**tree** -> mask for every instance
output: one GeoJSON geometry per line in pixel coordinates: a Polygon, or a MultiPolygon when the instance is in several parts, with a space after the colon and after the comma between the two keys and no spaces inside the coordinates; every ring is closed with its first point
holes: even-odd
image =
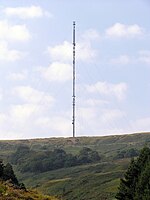
{"type": "Polygon", "coordinates": [[[71,167],[76,165],[77,164],[77,160],[76,156],[71,155],[73,154],[68,154],[65,161],[64,167],[71,167]]]}
{"type": "Polygon", "coordinates": [[[55,149],[53,152],[53,160],[52,158],[53,162],[53,166],[55,170],[56,169],[63,168],[66,160],[67,155],[65,151],[62,149],[55,149]]]}
{"type": "Polygon", "coordinates": [[[3,173],[3,163],[1,159],[0,161],[0,179],[2,177],[3,173]]]}
{"type": "Polygon", "coordinates": [[[79,165],[80,164],[84,164],[98,161],[100,160],[100,156],[99,156],[98,152],[86,147],[84,147],[84,148],[80,150],[78,157],[77,157],[79,165]]]}
{"type": "Polygon", "coordinates": [[[124,179],[121,179],[120,182],[119,191],[117,195],[116,196],[117,199],[122,200],[133,200],[135,189],[135,186],[138,174],[138,169],[136,163],[134,159],[132,159],[130,165],[127,170],[127,171],[124,176],[124,179]]]}
{"type": "Polygon", "coordinates": [[[124,178],[120,180],[120,184],[118,193],[116,195],[116,199],[123,200],[149,200],[150,190],[150,150],[148,147],[144,147],[141,152],[139,156],[136,160],[132,159],[130,164],[124,176],[124,178]]]}
{"type": "Polygon", "coordinates": [[[7,180],[11,181],[12,184],[20,188],[21,189],[26,190],[25,185],[23,183],[19,183],[17,179],[15,174],[14,173],[12,166],[10,163],[7,163],[5,166],[1,160],[0,161],[0,179],[4,181],[8,181],[7,180]]]}
{"type": "Polygon", "coordinates": [[[115,157],[115,159],[129,158],[137,157],[139,155],[139,151],[133,148],[130,149],[119,151],[115,157]]]}
{"type": "Polygon", "coordinates": [[[11,164],[7,163],[5,167],[4,165],[3,175],[3,179],[6,181],[7,180],[11,180],[13,184],[18,185],[19,185],[18,181],[15,175],[12,167],[11,164]]]}
{"type": "Polygon", "coordinates": [[[150,162],[148,162],[145,167],[140,176],[139,179],[136,189],[135,194],[135,198],[136,200],[141,199],[149,199],[150,197],[150,162]]]}
{"type": "Polygon", "coordinates": [[[19,147],[18,145],[16,152],[12,154],[11,159],[11,163],[14,164],[22,163],[23,162],[23,158],[25,157],[29,157],[28,156],[30,152],[30,148],[28,146],[24,145],[20,145],[19,147]]]}

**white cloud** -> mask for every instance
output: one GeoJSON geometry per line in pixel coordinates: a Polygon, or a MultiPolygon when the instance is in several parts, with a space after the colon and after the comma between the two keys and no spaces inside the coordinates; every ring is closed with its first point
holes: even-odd
{"type": "Polygon", "coordinates": [[[26,79],[27,77],[27,72],[25,71],[16,73],[11,73],[6,77],[10,80],[17,81],[21,81],[26,79]]]}
{"type": "Polygon", "coordinates": [[[35,6],[33,5],[29,7],[8,7],[4,9],[4,13],[8,16],[16,16],[22,19],[26,19],[37,18],[45,16],[52,16],[51,14],[43,10],[40,6],[35,6]]]}
{"type": "Polygon", "coordinates": [[[50,112],[50,111],[46,106],[44,110],[42,105],[28,104],[24,103],[26,104],[11,105],[7,113],[0,113],[0,139],[23,138],[52,137],[58,137],[62,136],[65,137],[70,136],[70,132],[72,129],[70,114],[69,117],[64,113],[57,113],[50,112]],[[9,137],[10,133],[14,133],[14,135],[9,137]]]}
{"type": "Polygon", "coordinates": [[[16,105],[11,105],[9,108],[8,112],[2,113],[0,115],[0,131],[1,133],[0,138],[3,139],[8,139],[29,138],[31,137],[32,139],[31,133],[34,132],[38,133],[38,131],[34,123],[36,119],[37,118],[46,111],[44,109],[43,111],[43,106],[39,105],[31,104],[20,104],[16,105]]]}
{"type": "Polygon", "coordinates": [[[92,92],[96,93],[95,92],[99,93],[103,95],[110,96],[114,96],[119,100],[123,100],[125,98],[127,89],[127,85],[126,83],[122,83],[114,84],[106,82],[98,82],[95,84],[91,85],[87,85],[86,87],[88,92],[92,92]]]}
{"type": "Polygon", "coordinates": [[[0,23],[0,40],[4,40],[8,41],[6,40],[15,41],[25,41],[29,40],[31,36],[25,24],[23,25],[10,25],[7,20],[1,20],[0,23]]]}
{"type": "Polygon", "coordinates": [[[150,117],[144,117],[146,118],[141,118],[136,120],[131,123],[133,124],[131,124],[134,129],[135,132],[140,132],[149,131],[150,129],[150,117]]]}
{"type": "MultiPolygon", "coordinates": [[[[72,60],[72,48],[73,48],[72,44],[66,41],[64,41],[63,44],[57,45],[53,47],[48,46],[48,52],[50,56],[53,61],[66,62],[71,62],[72,60]]],[[[91,60],[96,57],[96,51],[92,49],[91,45],[90,43],[82,42],[81,42],[76,45],[76,54],[77,60],[85,62],[93,61],[91,60]]]]}
{"type": "Polygon", "coordinates": [[[91,62],[95,57],[96,59],[97,54],[96,50],[92,49],[91,45],[90,43],[82,42],[83,43],[79,43],[77,47],[77,60],[81,60],[83,62],[91,62]]]}
{"type": "Polygon", "coordinates": [[[91,41],[92,40],[99,40],[100,39],[100,35],[97,31],[93,29],[88,29],[90,30],[85,31],[85,34],[84,32],[82,36],[81,36],[83,39],[84,40],[87,42],[91,41]]]}
{"type": "Polygon", "coordinates": [[[140,51],[139,53],[140,57],[139,55],[139,61],[143,62],[147,64],[150,64],[150,51],[146,50],[142,50],[144,51],[140,51]]]}
{"type": "Polygon", "coordinates": [[[1,88],[0,90],[0,100],[2,100],[3,96],[3,92],[1,88]]]}
{"type": "MultiPolygon", "coordinates": [[[[10,113],[12,115],[10,115],[12,119],[14,118],[13,122],[14,120],[14,122],[18,121],[17,122],[19,121],[23,123],[25,119],[26,120],[28,119],[32,116],[31,115],[36,113],[37,115],[37,109],[35,109],[35,105],[33,104],[22,104],[18,105],[15,105],[11,106],[10,113]]],[[[38,110],[39,112],[39,109],[38,110]]]]}
{"type": "Polygon", "coordinates": [[[18,138],[27,138],[42,137],[44,133],[48,133],[47,126],[45,127],[41,127],[37,126],[36,122],[39,118],[48,116],[52,116],[53,117],[52,111],[55,100],[53,97],[45,92],[37,90],[29,86],[18,86],[14,88],[13,87],[11,94],[15,100],[15,104],[10,105],[5,109],[3,113],[0,113],[0,131],[1,133],[0,138],[5,139],[18,138]],[[14,133],[13,137],[11,136],[9,137],[10,133],[14,133]]]}
{"type": "Polygon", "coordinates": [[[117,65],[126,65],[130,63],[132,63],[136,64],[140,62],[148,65],[150,64],[150,51],[148,50],[142,50],[137,53],[139,54],[134,57],[131,57],[127,55],[121,55],[118,57],[114,58],[110,60],[110,64],[117,65]]]}
{"type": "Polygon", "coordinates": [[[0,42],[0,60],[3,61],[15,61],[21,59],[23,57],[23,53],[19,51],[13,49],[9,49],[7,43],[5,42],[0,42]]]}
{"type": "Polygon", "coordinates": [[[130,60],[131,61],[129,56],[127,55],[122,55],[116,58],[111,59],[110,63],[113,64],[120,65],[124,65],[129,64],[130,60]]]}
{"type": "Polygon", "coordinates": [[[63,44],[57,45],[53,47],[48,47],[48,52],[50,56],[53,61],[64,61],[62,62],[70,61],[72,58],[72,44],[66,41],[64,41],[63,44]]]}
{"type": "Polygon", "coordinates": [[[27,25],[12,25],[6,20],[0,20],[0,60],[3,61],[15,61],[21,59],[24,55],[24,53],[15,49],[10,48],[8,44],[11,41],[25,41],[29,40],[31,36],[26,26],[27,25]]]}
{"type": "Polygon", "coordinates": [[[117,134],[126,133],[128,128],[124,127],[122,127],[122,123],[124,122],[124,117],[126,117],[126,113],[122,110],[113,108],[111,109],[105,109],[102,107],[96,106],[98,107],[89,106],[86,107],[82,107],[78,108],[77,113],[78,113],[76,117],[77,129],[77,133],[80,135],[104,135],[117,134]],[[89,122],[90,120],[90,124],[89,122]]]}
{"type": "Polygon", "coordinates": [[[82,107],[78,108],[78,115],[80,119],[83,118],[85,118],[83,119],[87,121],[90,120],[95,120],[96,116],[97,113],[95,108],[91,107],[82,107]]]}
{"type": "Polygon", "coordinates": [[[112,27],[111,27],[106,30],[106,36],[111,37],[116,37],[123,38],[121,37],[129,38],[131,37],[132,38],[134,37],[143,35],[144,31],[143,30],[139,25],[135,24],[131,25],[127,25],[119,23],[114,24],[112,27]]]}
{"type": "Polygon", "coordinates": [[[109,101],[104,100],[100,100],[92,98],[88,99],[84,102],[85,105],[92,106],[103,106],[109,103],[107,102],[109,101]]]}
{"type": "Polygon", "coordinates": [[[42,75],[46,80],[51,81],[58,81],[62,82],[70,80],[72,77],[72,68],[70,64],[67,64],[59,62],[53,62],[49,67],[45,68],[41,68],[40,71],[42,74],[42,75]]]}
{"type": "MultiPolygon", "coordinates": [[[[50,56],[52,62],[49,67],[45,68],[39,70],[42,74],[45,79],[51,81],[66,81],[71,79],[72,77],[72,64],[71,66],[72,60],[72,56],[73,46],[70,42],[66,41],[65,41],[61,44],[60,44],[53,46],[49,46],[47,50],[50,56]]],[[[96,51],[92,49],[91,45],[90,40],[96,39],[98,38],[98,34],[97,32],[93,30],[90,30],[86,32],[82,38],[82,41],[77,44],[76,47],[76,53],[77,61],[87,62],[91,62],[96,56],[96,51]],[[89,38],[89,42],[83,41],[83,37],[85,41],[88,37],[89,38]]]]}
{"type": "Polygon", "coordinates": [[[51,118],[47,117],[41,117],[37,119],[36,124],[39,128],[43,128],[45,131],[50,130],[51,132],[51,136],[58,136],[63,135],[61,136],[66,137],[70,136],[71,124],[70,118],[69,120],[68,118],[59,116],[55,117],[52,116],[51,118]],[[54,132],[56,133],[53,133],[54,132]]]}
{"type": "Polygon", "coordinates": [[[9,105],[8,109],[3,112],[5,113],[0,113],[0,131],[1,133],[0,138],[5,139],[18,138],[25,138],[42,137],[43,135],[43,129],[45,134],[46,133],[50,131],[46,129],[48,127],[42,127],[41,126],[42,130],[40,128],[36,123],[37,119],[41,118],[42,116],[47,117],[45,116],[50,116],[50,112],[52,108],[52,106],[54,102],[54,98],[47,94],[29,87],[22,86],[22,87],[15,87],[12,93],[15,97],[16,100],[18,96],[19,98],[24,101],[22,102],[17,103],[19,104],[9,105]],[[9,137],[10,133],[14,133],[13,137],[11,136],[9,137]]]}
{"type": "Polygon", "coordinates": [[[22,139],[23,138],[23,134],[20,132],[15,131],[17,130],[13,131],[9,130],[8,132],[8,130],[4,130],[1,128],[0,127],[0,131],[2,134],[0,136],[0,140],[13,140],[22,139]]]}
{"type": "Polygon", "coordinates": [[[26,103],[33,104],[45,104],[46,106],[46,104],[50,105],[48,106],[53,105],[54,101],[54,98],[50,95],[42,91],[37,90],[29,86],[19,86],[15,88],[14,88],[12,92],[13,92],[13,94],[18,96],[20,98],[26,103]]]}
{"type": "Polygon", "coordinates": [[[124,116],[125,116],[125,113],[123,111],[116,109],[107,109],[109,110],[104,110],[102,116],[101,117],[101,121],[104,123],[108,123],[112,122],[116,120],[118,120],[124,116]]]}
{"type": "Polygon", "coordinates": [[[4,113],[0,113],[0,126],[5,122],[7,118],[5,114],[4,113]]]}
{"type": "Polygon", "coordinates": [[[14,130],[14,126],[12,126],[12,121],[11,123],[10,115],[8,116],[7,114],[1,113],[0,114],[0,134],[1,132],[0,136],[0,140],[4,140],[17,139],[22,138],[23,135],[22,135],[21,131],[14,130]]]}

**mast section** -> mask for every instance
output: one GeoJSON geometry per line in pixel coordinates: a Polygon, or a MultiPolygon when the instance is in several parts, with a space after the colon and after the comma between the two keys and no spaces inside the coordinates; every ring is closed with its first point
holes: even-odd
{"type": "Polygon", "coordinates": [[[76,26],[75,21],[73,21],[73,89],[72,87],[73,91],[72,99],[73,101],[73,116],[72,120],[73,130],[73,139],[75,136],[75,105],[76,102],[75,99],[76,101],[75,97],[76,99],[75,92],[75,88],[76,90],[75,85],[75,80],[76,76],[75,69],[75,52],[76,54],[75,49],[76,44],[75,41],[75,24],[76,26]]]}

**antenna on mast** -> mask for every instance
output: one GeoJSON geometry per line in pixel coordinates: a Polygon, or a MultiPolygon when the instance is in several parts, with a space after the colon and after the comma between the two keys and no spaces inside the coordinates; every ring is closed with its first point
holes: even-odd
{"type": "Polygon", "coordinates": [[[72,97],[73,103],[73,116],[72,120],[73,130],[73,139],[75,136],[75,77],[76,79],[75,74],[76,76],[75,71],[75,45],[76,47],[75,38],[75,24],[76,26],[75,21],[73,21],[73,93],[72,97]]]}

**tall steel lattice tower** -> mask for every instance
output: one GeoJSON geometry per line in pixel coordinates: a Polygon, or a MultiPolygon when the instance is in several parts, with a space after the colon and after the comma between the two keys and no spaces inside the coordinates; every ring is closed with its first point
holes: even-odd
{"type": "Polygon", "coordinates": [[[75,95],[75,88],[76,90],[75,85],[76,76],[75,69],[75,52],[76,54],[75,49],[76,44],[75,41],[75,25],[76,25],[74,20],[73,25],[73,93],[72,97],[73,103],[73,117],[72,121],[73,129],[73,139],[75,136],[75,102],[76,104],[75,100],[76,96],[75,95]]]}

